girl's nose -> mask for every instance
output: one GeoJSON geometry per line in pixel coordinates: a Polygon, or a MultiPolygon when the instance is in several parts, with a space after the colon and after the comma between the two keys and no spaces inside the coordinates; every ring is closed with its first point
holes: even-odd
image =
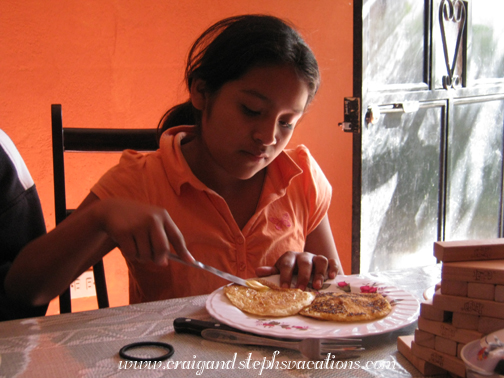
{"type": "Polygon", "coordinates": [[[277,142],[276,137],[276,121],[272,126],[271,122],[265,122],[255,127],[253,134],[253,139],[260,144],[265,146],[269,146],[276,145],[277,142]]]}

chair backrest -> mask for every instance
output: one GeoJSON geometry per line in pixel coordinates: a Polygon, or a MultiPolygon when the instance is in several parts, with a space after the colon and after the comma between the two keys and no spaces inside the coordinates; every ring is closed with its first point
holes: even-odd
{"type": "MultiPolygon", "coordinates": [[[[67,208],[66,199],[64,158],[65,151],[80,152],[120,152],[126,149],[131,149],[139,151],[153,151],[158,148],[157,137],[157,129],[110,129],[88,128],[69,128],[63,127],[62,116],[62,108],[60,104],[52,104],[51,109],[54,187],[55,212],[56,224],[64,220],[73,210],[67,208]]],[[[97,298],[99,308],[109,307],[103,262],[101,259],[93,268],[97,298]]],[[[60,313],[66,313],[71,312],[71,306],[70,287],[60,297],[60,313]]]]}

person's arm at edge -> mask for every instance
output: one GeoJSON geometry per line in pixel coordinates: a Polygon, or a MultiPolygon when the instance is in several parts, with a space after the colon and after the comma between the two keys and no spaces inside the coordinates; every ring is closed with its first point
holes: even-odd
{"type": "Polygon", "coordinates": [[[112,240],[108,238],[106,233],[100,230],[99,223],[100,212],[99,199],[91,193],[73,214],[67,218],[52,231],[36,239],[23,248],[13,263],[5,279],[5,291],[10,298],[29,305],[36,306],[45,304],[63,292],[75,278],[99,260],[115,246],[112,240]]]}
{"type": "Polygon", "coordinates": [[[100,200],[95,194],[90,193],[76,211],[52,231],[28,244],[20,253],[12,265],[5,280],[6,294],[12,299],[34,306],[47,303],[53,298],[61,294],[75,278],[95,263],[116,246],[120,248],[123,255],[128,259],[143,262],[151,261],[159,265],[167,265],[170,251],[170,243],[177,254],[188,263],[195,260],[187,249],[183,236],[165,209],[130,200],[115,198],[100,200]]]}

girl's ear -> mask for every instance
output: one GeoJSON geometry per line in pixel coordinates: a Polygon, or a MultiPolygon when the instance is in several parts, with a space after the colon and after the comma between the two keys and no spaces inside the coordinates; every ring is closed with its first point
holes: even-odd
{"type": "Polygon", "coordinates": [[[200,79],[194,79],[191,85],[190,92],[190,96],[192,104],[195,108],[201,111],[205,110],[207,96],[205,88],[205,82],[200,79]]]}

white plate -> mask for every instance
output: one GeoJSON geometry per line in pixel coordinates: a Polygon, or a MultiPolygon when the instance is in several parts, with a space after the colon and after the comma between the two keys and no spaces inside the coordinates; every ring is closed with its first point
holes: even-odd
{"type": "MultiPolygon", "coordinates": [[[[329,280],[324,283],[324,287],[321,291],[336,291],[343,286],[347,290],[357,293],[368,291],[378,292],[387,297],[392,306],[392,311],[385,318],[373,321],[369,321],[348,323],[324,321],[298,315],[279,318],[267,318],[253,315],[243,312],[231,304],[221,288],[213,292],[207,300],[206,307],[211,316],[223,323],[241,330],[267,336],[286,338],[303,338],[358,337],[381,334],[397,330],[410,324],[417,320],[419,312],[419,302],[412,294],[387,284],[377,283],[372,280],[353,276],[338,276],[333,280],[329,280]]],[[[279,275],[266,278],[275,284],[279,283],[279,275]]]]}
{"type": "Polygon", "coordinates": [[[493,373],[493,370],[497,364],[498,360],[490,358],[485,360],[478,359],[478,353],[484,348],[488,346],[487,341],[494,342],[494,336],[497,336],[500,341],[504,341],[504,329],[492,333],[480,339],[472,341],[464,346],[461,352],[461,358],[468,369],[483,376],[492,377],[499,377],[499,375],[493,373]]]}
{"type": "Polygon", "coordinates": [[[426,289],[423,293],[423,298],[428,301],[433,299],[434,293],[435,295],[436,285],[435,285],[426,289]]]}

